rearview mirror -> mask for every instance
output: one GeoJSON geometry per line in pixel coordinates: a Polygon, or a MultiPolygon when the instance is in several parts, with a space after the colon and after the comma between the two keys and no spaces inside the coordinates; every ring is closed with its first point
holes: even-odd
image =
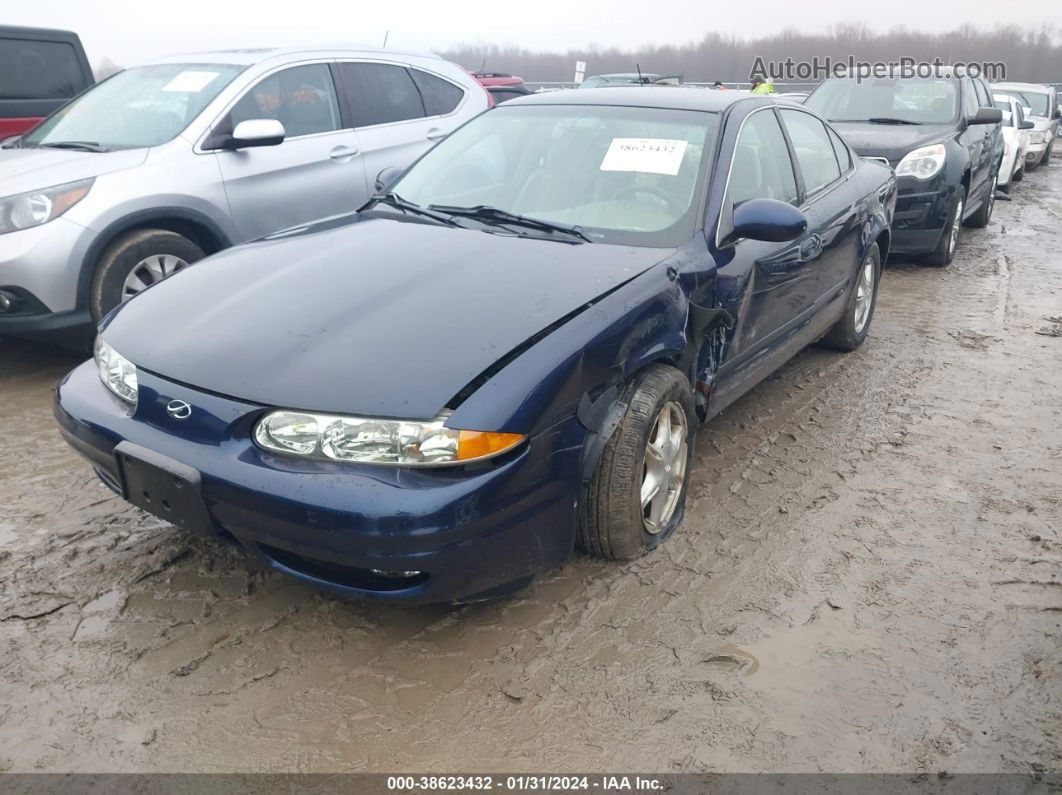
{"type": "Polygon", "coordinates": [[[773,199],[757,198],[745,201],[735,207],[733,214],[733,229],[732,238],[743,238],[771,242],[783,242],[796,239],[806,231],[808,223],[807,219],[801,211],[789,204],[773,199]]]}
{"type": "Polygon", "coordinates": [[[974,115],[967,118],[967,123],[971,125],[994,124],[1002,121],[1002,110],[998,108],[991,108],[981,107],[974,115]]]}
{"type": "Polygon", "coordinates": [[[1023,130],[1034,129],[1035,127],[1034,122],[1027,120],[1023,120],[1019,128],[1023,130]]]}
{"type": "Polygon", "coordinates": [[[285,139],[286,133],[282,123],[278,120],[272,119],[250,119],[238,123],[232,133],[230,148],[236,149],[279,145],[285,139]]]}
{"type": "Polygon", "coordinates": [[[393,166],[382,169],[378,174],[375,181],[375,189],[377,193],[385,193],[396,183],[403,173],[402,169],[393,166]]]}

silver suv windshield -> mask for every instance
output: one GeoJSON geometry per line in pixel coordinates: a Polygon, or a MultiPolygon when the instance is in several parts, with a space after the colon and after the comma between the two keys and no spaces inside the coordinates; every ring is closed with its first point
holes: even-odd
{"type": "Polygon", "coordinates": [[[867,122],[922,124],[945,124],[954,121],[958,114],[958,93],[956,80],[944,78],[879,78],[867,77],[862,79],[852,78],[835,78],[826,80],[816,88],[804,102],[805,106],[834,122],[867,122]]]}
{"type": "Polygon", "coordinates": [[[693,236],[705,180],[702,172],[715,138],[719,116],[699,111],[588,105],[509,105],[485,113],[451,134],[413,166],[392,189],[397,195],[424,208],[491,208],[551,223],[578,227],[595,242],[668,247],[682,244],[693,236]]]}
{"type": "Polygon", "coordinates": [[[67,104],[23,137],[20,146],[29,148],[40,147],[68,148],[101,151],[156,146],[173,139],[243,70],[244,66],[209,64],[164,64],[132,68],[114,75],[67,104]]]}

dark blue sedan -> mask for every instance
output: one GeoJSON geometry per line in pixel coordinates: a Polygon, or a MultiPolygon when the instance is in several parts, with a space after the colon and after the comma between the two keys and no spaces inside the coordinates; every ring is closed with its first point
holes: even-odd
{"type": "Polygon", "coordinates": [[[801,107],[730,92],[645,87],[551,93],[513,100],[466,123],[401,175],[382,171],[379,195],[357,213],[290,230],[213,256],[124,304],[103,322],[94,360],[73,370],[58,386],[56,412],[63,434],[116,494],[184,529],[236,541],[280,571],[341,592],[410,603],[501,594],[569,557],[576,546],[605,559],[633,559],[660,544],[681,522],[695,435],[700,426],[809,343],[820,340],[840,350],[855,350],[868,335],[895,202],[895,181],[889,168],[860,159],[820,117],[801,107]]]}

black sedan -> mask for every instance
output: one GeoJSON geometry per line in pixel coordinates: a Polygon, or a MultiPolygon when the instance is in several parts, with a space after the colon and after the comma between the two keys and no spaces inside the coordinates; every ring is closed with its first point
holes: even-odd
{"type": "Polygon", "coordinates": [[[806,345],[819,340],[846,352],[861,346],[870,328],[895,199],[892,170],[855,157],[837,134],[812,111],[746,95],[676,87],[556,92],[517,99],[477,117],[443,141],[400,176],[381,173],[382,193],[359,211],[225,251],[140,294],[104,320],[94,359],[68,374],[57,390],[56,413],[66,439],[91,462],[100,478],[124,498],[187,529],[236,540],[278,570],[342,593],[411,602],[494,596],[567,559],[576,545],[605,559],[631,559],[662,543],[681,523],[696,429],[806,345]]]}

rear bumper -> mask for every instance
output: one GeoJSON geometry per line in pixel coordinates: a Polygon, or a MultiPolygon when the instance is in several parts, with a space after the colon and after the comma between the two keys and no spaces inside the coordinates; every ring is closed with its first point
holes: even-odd
{"type": "Polygon", "coordinates": [[[202,495],[217,534],[231,536],[277,570],[342,594],[413,603],[437,602],[480,594],[565,561],[574,544],[574,507],[578,494],[578,467],[584,432],[574,417],[556,424],[513,453],[480,468],[420,470],[300,461],[263,452],[250,441],[250,432],[263,407],[197,392],[142,372],[140,383],[140,401],[133,415],[102,386],[90,361],[72,371],[57,388],[55,413],[65,440],[90,461],[105,483],[120,492],[123,477],[113,449],[124,440],[148,449],[200,472],[202,495]],[[175,435],[162,407],[176,395],[192,404],[203,418],[175,435]],[[392,581],[371,575],[372,570],[424,572],[423,577],[392,581]]]}

